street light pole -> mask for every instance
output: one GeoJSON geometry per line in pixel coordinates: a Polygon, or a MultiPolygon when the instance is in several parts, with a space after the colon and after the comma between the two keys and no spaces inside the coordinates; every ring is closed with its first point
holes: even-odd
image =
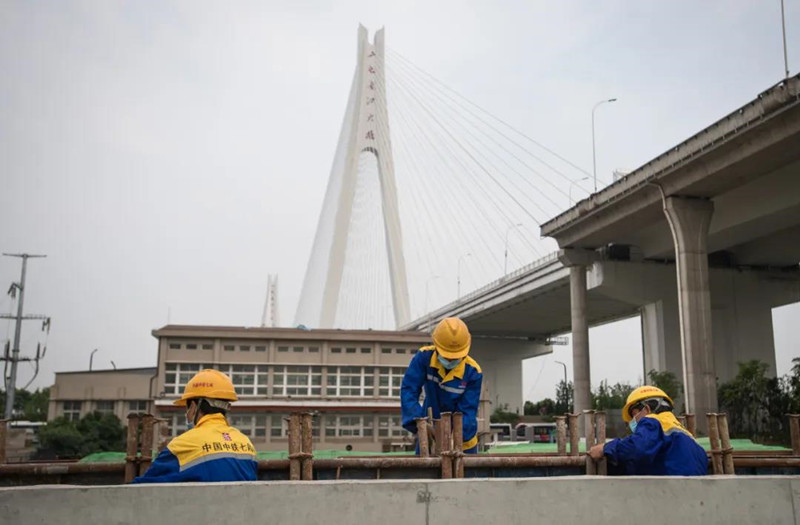
{"type": "Polygon", "coordinates": [[[89,371],[92,371],[93,356],[98,350],[96,347],[90,354],[90,360],[89,371]]]}
{"type": "Polygon", "coordinates": [[[509,226],[507,230],[506,229],[505,240],[504,263],[504,271],[503,275],[505,276],[507,273],[508,248],[508,243],[510,231],[515,228],[520,227],[524,224],[521,223],[517,223],[509,226]]]}
{"type": "Polygon", "coordinates": [[[789,74],[788,60],[786,38],[785,18],[784,7],[784,0],[781,0],[781,17],[782,25],[783,47],[784,60],[785,72],[785,78],[789,78],[789,74]]]}
{"type": "Polygon", "coordinates": [[[567,385],[567,367],[565,363],[559,361],[555,361],[555,363],[562,365],[564,368],[564,379],[565,389],[567,385]]]}
{"type": "Polygon", "coordinates": [[[460,299],[461,293],[460,294],[461,284],[461,264],[462,260],[473,255],[470,253],[462,255],[458,258],[457,281],[457,299],[460,299]]]}
{"type": "Polygon", "coordinates": [[[614,98],[601,101],[595,104],[592,110],[592,139],[593,161],[593,169],[594,187],[594,191],[597,192],[596,162],[595,132],[595,110],[602,104],[615,102],[618,99],[614,98]]]}

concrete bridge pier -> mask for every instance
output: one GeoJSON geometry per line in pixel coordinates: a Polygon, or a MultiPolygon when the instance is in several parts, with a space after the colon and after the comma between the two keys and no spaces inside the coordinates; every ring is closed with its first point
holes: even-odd
{"type": "MultiPolygon", "coordinates": [[[[574,249],[564,249],[559,252],[559,260],[570,269],[570,293],[573,365],[574,413],[580,414],[584,410],[591,409],[591,394],[589,340],[587,314],[587,269],[597,257],[596,253],[590,250],[574,249]]],[[[583,433],[583,418],[579,418],[579,433],[583,433]]]]}
{"type": "MultiPolygon", "coordinates": [[[[712,340],[712,323],[707,241],[714,205],[710,200],[667,196],[663,205],[674,241],[678,286],[678,299],[687,411],[700,415],[717,410],[716,376],[712,340]]],[[[705,418],[698,417],[698,430],[705,432],[705,418]]]]}

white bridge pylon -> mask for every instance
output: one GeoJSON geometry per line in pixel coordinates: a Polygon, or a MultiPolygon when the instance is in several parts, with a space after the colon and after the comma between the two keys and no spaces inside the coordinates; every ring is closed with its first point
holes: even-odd
{"type": "Polygon", "coordinates": [[[359,25],[357,63],[347,107],[298,306],[295,322],[313,328],[394,328],[410,321],[409,297],[388,118],[385,77],[384,30],[376,31],[373,44],[369,42],[367,29],[359,25]],[[376,253],[375,246],[385,246],[385,253],[376,253]]]}

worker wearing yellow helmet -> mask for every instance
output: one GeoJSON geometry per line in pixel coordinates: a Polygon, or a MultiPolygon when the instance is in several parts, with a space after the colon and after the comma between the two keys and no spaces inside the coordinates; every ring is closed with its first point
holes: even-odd
{"type": "Polygon", "coordinates": [[[683,427],[672,412],[674,404],[671,398],[661,389],[653,386],[646,385],[636,388],[629,396],[621,414],[631,431],[630,436],[594,446],[589,451],[590,456],[595,459],[608,458],[610,464],[617,467],[622,473],[630,475],[654,475],[699,476],[708,474],[708,459],[706,453],[691,434],[683,427]]]}
{"type": "Polygon", "coordinates": [[[255,449],[247,436],[227,424],[226,415],[232,402],[238,399],[230,378],[225,374],[213,369],[205,369],[196,374],[185,386],[183,394],[173,405],[186,408],[187,431],[171,440],[167,446],[157,457],[143,475],[135,479],[133,483],[156,483],[185,482],[248,481],[257,479],[257,466],[255,449]]]}
{"type": "Polygon", "coordinates": [[[442,412],[461,412],[463,416],[463,452],[468,453],[477,453],[477,416],[482,384],[482,371],[477,362],[468,355],[471,347],[471,336],[465,323],[456,317],[444,318],[437,326],[432,335],[433,345],[423,347],[415,354],[404,375],[401,388],[402,425],[408,431],[416,433],[416,418],[427,417],[428,407],[432,409],[434,419],[439,417],[442,412]],[[424,402],[420,404],[420,394],[424,390],[424,402]]]}

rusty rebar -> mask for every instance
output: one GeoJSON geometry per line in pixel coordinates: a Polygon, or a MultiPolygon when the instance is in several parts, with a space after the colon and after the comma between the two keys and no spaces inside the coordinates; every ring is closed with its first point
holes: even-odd
{"type": "Polygon", "coordinates": [[[800,456],[800,415],[796,414],[788,414],[790,430],[791,440],[792,454],[795,456],[800,456]]]}
{"type": "Polygon", "coordinates": [[[155,419],[151,414],[145,414],[141,416],[141,438],[139,448],[140,446],[139,475],[144,475],[152,462],[152,450],[155,419]]]}
{"type": "Polygon", "coordinates": [[[585,460],[586,466],[586,475],[597,475],[597,466],[595,460],[589,455],[589,451],[595,443],[595,429],[594,410],[583,410],[585,433],[585,444],[586,456],[585,460]]]}
{"type": "Polygon", "coordinates": [[[289,415],[288,426],[288,450],[289,454],[288,457],[290,462],[289,467],[289,480],[301,480],[301,463],[300,459],[302,455],[301,442],[301,426],[299,413],[293,413],[289,415]]]}
{"type": "Polygon", "coordinates": [[[128,483],[132,482],[136,475],[137,471],[137,460],[138,436],[139,418],[138,414],[130,413],[127,418],[128,421],[127,430],[125,467],[124,472],[124,482],[128,483]]]}
{"type": "Polygon", "coordinates": [[[426,418],[417,418],[416,420],[418,445],[419,445],[419,453],[420,457],[428,457],[429,455],[428,423],[426,418]]]}
{"type": "Polygon", "coordinates": [[[313,480],[313,426],[312,413],[306,412],[301,415],[302,451],[305,457],[302,460],[302,479],[308,481],[313,480]]]}
{"type": "Polygon", "coordinates": [[[7,459],[6,451],[7,447],[7,420],[3,419],[0,419],[0,464],[4,464],[7,459]]]}
{"type": "Polygon", "coordinates": [[[695,414],[687,413],[685,416],[686,423],[685,427],[693,436],[697,437],[696,417],[695,414]]]}
{"type": "Polygon", "coordinates": [[[463,414],[459,412],[455,412],[452,416],[452,425],[453,447],[452,451],[453,457],[453,474],[455,478],[464,478],[463,449],[463,414]]]}
{"type": "Polygon", "coordinates": [[[709,439],[711,449],[710,452],[712,456],[712,472],[716,475],[721,474],[724,472],[723,468],[719,435],[717,413],[708,413],[707,416],[709,439]]]}
{"type": "Polygon", "coordinates": [[[725,474],[733,475],[735,473],[733,457],[733,448],[730,439],[727,417],[727,413],[720,413],[717,418],[718,420],[718,431],[720,436],[722,451],[723,470],[725,474]]]}
{"type": "Polygon", "coordinates": [[[429,440],[433,445],[429,451],[430,456],[440,456],[441,448],[440,444],[443,440],[442,435],[442,426],[441,419],[433,419],[433,440],[429,440]]]}
{"type": "Polygon", "coordinates": [[[566,455],[566,443],[567,439],[566,430],[566,416],[555,416],[557,433],[557,448],[558,454],[562,455],[566,455]]]}
{"type": "Polygon", "coordinates": [[[578,414],[567,414],[570,445],[569,455],[574,456],[579,456],[579,439],[578,414]]]}
{"type": "Polygon", "coordinates": [[[453,465],[450,453],[452,449],[451,412],[445,412],[440,414],[442,425],[442,443],[439,445],[440,455],[442,459],[441,464],[441,479],[451,479],[453,476],[453,465]]]}
{"type": "MultiPolygon", "coordinates": [[[[603,411],[597,411],[595,414],[596,440],[596,444],[605,444],[606,440],[606,413],[603,411]]],[[[605,476],[607,475],[607,459],[604,457],[597,461],[597,474],[605,476]]]]}

